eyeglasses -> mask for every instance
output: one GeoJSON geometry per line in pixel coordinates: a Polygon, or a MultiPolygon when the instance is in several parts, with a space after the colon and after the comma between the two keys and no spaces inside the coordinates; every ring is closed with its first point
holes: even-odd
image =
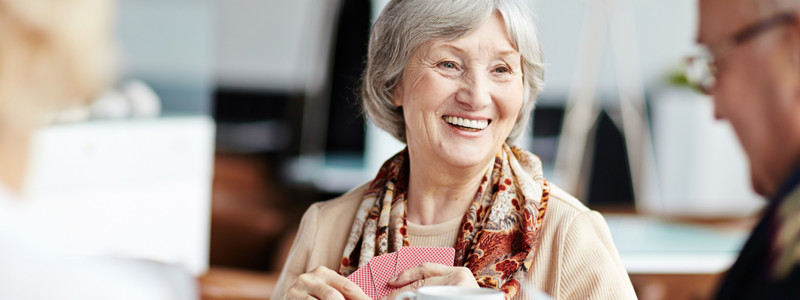
{"type": "Polygon", "coordinates": [[[776,15],[753,24],[745,28],[731,36],[701,48],[699,53],[686,59],[686,67],[685,74],[688,82],[706,94],[710,93],[716,82],[717,71],[715,65],[716,61],[731,53],[735,48],[757,36],[773,28],[783,25],[795,24],[798,21],[794,14],[789,12],[776,15]]]}

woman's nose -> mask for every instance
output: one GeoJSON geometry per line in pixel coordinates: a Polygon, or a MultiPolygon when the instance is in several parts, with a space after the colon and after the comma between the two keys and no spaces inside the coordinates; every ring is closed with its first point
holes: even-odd
{"type": "Polygon", "coordinates": [[[457,101],[466,108],[472,110],[479,110],[487,106],[491,103],[491,83],[487,75],[479,72],[471,72],[465,76],[458,94],[456,98],[457,101]]]}

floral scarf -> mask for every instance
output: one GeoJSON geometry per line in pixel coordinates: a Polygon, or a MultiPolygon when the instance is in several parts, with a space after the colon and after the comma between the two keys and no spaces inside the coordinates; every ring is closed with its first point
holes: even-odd
{"type": "MultiPolygon", "coordinates": [[[[455,265],[469,268],[480,286],[504,290],[507,299],[514,297],[520,289],[519,282],[512,276],[518,271],[528,272],[539,243],[539,233],[549,197],[549,183],[543,178],[540,158],[524,150],[504,144],[496,156],[493,167],[488,169],[476,193],[473,201],[463,218],[455,249],[455,265]]],[[[373,257],[397,251],[404,246],[409,246],[406,223],[406,198],[409,170],[409,158],[407,148],[385,162],[363,196],[348,238],[341,263],[339,272],[346,276],[363,266],[373,257]]]]}

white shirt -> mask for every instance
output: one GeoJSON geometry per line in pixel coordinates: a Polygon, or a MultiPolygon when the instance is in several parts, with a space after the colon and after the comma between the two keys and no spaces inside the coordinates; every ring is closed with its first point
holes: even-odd
{"type": "Polygon", "coordinates": [[[60,243],[37,225],[35,219],[25,214],[19,206],[19,202],[0,182],[0,299],[23,299],[27,300],[74,299],[118,299],[123,300],[198,299],[194,278],[180,268],[157,263],[105,257],[91,257],[77,254],[81,252],[60,243]]]}

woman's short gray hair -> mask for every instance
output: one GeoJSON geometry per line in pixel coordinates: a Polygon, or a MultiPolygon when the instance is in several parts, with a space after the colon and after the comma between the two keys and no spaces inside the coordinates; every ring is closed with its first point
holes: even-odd
{"type": "Polygon", "coordinates": [[[370,38],[366,69],[362,77],[361,95],[364,111],[375,125],[391,134],[400,141],[406,142],[405,123],[402,108],[395,106],[392,101],[393,91],[399,81],[412,54],[418,47],[428,41],[435,39],[453,40],[469,34],[496,13],[502,16],[513,45],[521,55],[524,87],[524,95],[523,104],[515,125],[506,141],[510,143],[516,140],[526,129],[537,97],[543,86],[544,67],[542,60],[542,53],[532,15],[524,0],[393,0],[386,6],[374,25],[370,38]]]}

